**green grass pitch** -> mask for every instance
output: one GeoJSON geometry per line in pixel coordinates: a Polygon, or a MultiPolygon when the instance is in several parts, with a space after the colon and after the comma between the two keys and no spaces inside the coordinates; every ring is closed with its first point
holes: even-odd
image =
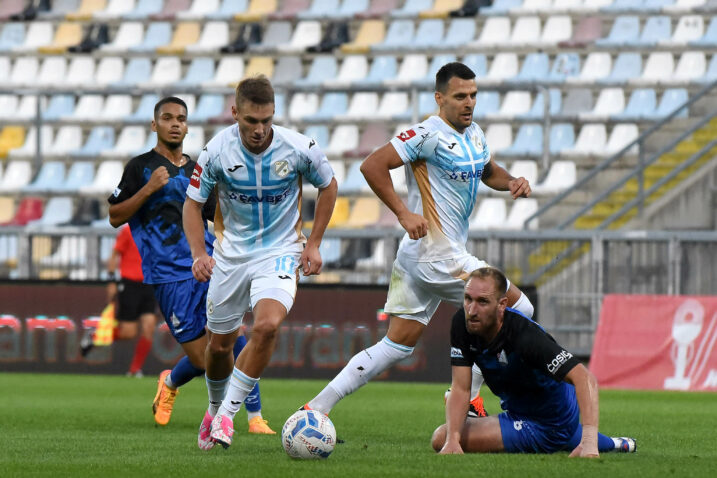
{"type": "MultiPolygon", "coordinates": [[[[371,383],[339,404],[331,414],[339,436],[345,440],[326,461],[294,461],[283,452],[279,436],[254,436],[246,433],[246,413],[241,409],[235,421],[236,430],[233,447],[203,452],[196,447],[196,433],[206,405],[206,390],[202,380],[195,380],[181,389],[169,426],[156,428],[150,412],[157,378],[134,379],[118,376],[53,375],[1,373],[0,378],[0,476],[86,477],[90,476],[233,477],[352,477],[356,476],[457,477],[622,477],[717,476],[717,394],[703,393],[601,391],[600,429],[607,435],[629,435],[638,438],[637,454],[603,454],[599,460],[569,459],[566,452],[553,455],[490,455],[436,456],[428,442],[435,427],[443,422],[443,394],[446,384],[371,383]]],[[[322,381],[265,379],[261,383],[264,416],[278,432],[285,419],[326,384],[322,381]]],[[[484,387],[488,413],[499,412],[498,400],[484,387]]]]}

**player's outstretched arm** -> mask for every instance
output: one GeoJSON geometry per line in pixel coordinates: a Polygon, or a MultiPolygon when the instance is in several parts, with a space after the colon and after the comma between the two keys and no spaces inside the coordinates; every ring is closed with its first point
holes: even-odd
{"type": "Polygon", "coordinates": [[[202,220],[202,212],[203,204],[188,197],[187,196],[183,208],[183,224],[185,235],[189,244],[193,260],[192,269],[193,274],[196,280],[200,282],[205,282],[210,279],[215,262],[213,258],[207,254],[205,247],[204,232],[204,224],[202,220]]]}
{"type": "Polygon", "coordinates": [[[152,194],[168,183],[169,179],[169,174],[165,166],[161,166],[154,170],[148,182],[132,196],[124,201],[111,205],[109,209],[110,223],[113,227],[117,228],[129,220],[141,207],[149,198],[152,194]]]}
{"type": "Polygon", "coordinates": [[[407,232],[410,238],[416,240],[427,235],[428,223],[424,217],[414,213],[409,210],[394,189],[389,170],[403,166],[403,162],[393,146],[388,143],[369,155],[362,164],[360,169],[370,187],[379,198],[397,217],[401,225],[407,232]]]}
{"type": "Polygon", "coordinates": [[[326,188],[320,189],[318,195],[316,203],[313,227],[305,248],[300,258],[300,263],[302,271],[305,276],[320,274],[322,269],[322,260],[319,252],[319,248],[326,228],[331,218],[336,201],[338,189],[336,179],[334,177],[326,188]]]}
{"type": "Polygon", "coordinates": [[[452,376],[451,391],[446,402],[446,441],[439,453],[442,454],[463,454],[463,450],[460,443],[461,436],[466,420],[470,398],[471,376],[471,367],[452,366],[452,376]]]}
{"type": "Polygon", "coordinates": [[[599,404],[597,379],[584,365],[579,364],[570,370],[565,377],[565,381],[574,385],[580,413],[583,430],[581,442],[571,453],[569,457],[599,457],[597,442],[599,414],[599,404]]]}
{"type": "Polygon", "coordinates": [[[528,180],[523,177],[516,178],[512,176],[502,167],[491,160],[485,165],[482,176],[483,183],[495,190],[504,191],[510,191],[512,198],[516,199],[520,197],[529,197],[531,193],[531,189],[528,180]]]}

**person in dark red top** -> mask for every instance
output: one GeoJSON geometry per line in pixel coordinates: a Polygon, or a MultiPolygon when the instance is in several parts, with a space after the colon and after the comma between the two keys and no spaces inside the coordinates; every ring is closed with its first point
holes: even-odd
{"type": "MultiPolygon", "coordinates": [[[[141,334],[137,343],[132,361],[127,375],[141,377],[142,373],[141,369],[152,346],[153,333],[157,323],[156,310],[157,306],[152,285],[143,283],[142,261],[129,226],[126,225],[120,229],[107,265],[110,279],[107,289],[108,302],[116,302],[115,317],[118,322],[113,334],[114,340],[133,339],[139,334],[138,322],[141,326],[141,334]],[[118,261],[120,273],[119,280],[115,280],[118,261]]],[[[92,347],[92,342],[82,344],[83,355],[87,354],[92,347]]]]}

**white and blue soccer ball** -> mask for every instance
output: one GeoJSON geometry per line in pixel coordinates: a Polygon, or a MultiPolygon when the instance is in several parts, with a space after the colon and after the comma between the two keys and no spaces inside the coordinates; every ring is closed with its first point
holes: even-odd
{"type": "Polygon", "coordinates": [[[334,425],[328,416],[314,410],[299,410],[288,418],[282,429],[282,441],[284,449],[290,457],[301,459],[325,459],[331,454],[336,443],[336,433],[334,425]]]}

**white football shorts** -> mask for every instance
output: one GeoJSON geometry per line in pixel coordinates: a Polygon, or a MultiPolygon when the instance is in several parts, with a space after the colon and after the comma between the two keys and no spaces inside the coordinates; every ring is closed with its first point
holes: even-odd
{"type": "Polygon", "coordinates": [[[217,260],[209,285],[207,297],[207,327],[212,333],[227,334],[238,329],[242,324],[244,314],[253,309],[261,299],[272,299],[278,301],[285,307],[288,314],[293,305],[297,289],[299,261],[303,246],[299,246],[290,251],[279,251],[244,261],[217,260]]]}
{"type": "Polygon", "coordinates": [[[386,305],[383,312],[405,319],[416,320],[427,326],[442,300],[446,301],[457,307],[463,306],[465,284],[471,272],[479,268],[491,266],[487,263],[469,254],[459,257],[440,261],[428,262],[418,262],[407,259],[402,259],[400,255],[394,260],[386,305]]]}

